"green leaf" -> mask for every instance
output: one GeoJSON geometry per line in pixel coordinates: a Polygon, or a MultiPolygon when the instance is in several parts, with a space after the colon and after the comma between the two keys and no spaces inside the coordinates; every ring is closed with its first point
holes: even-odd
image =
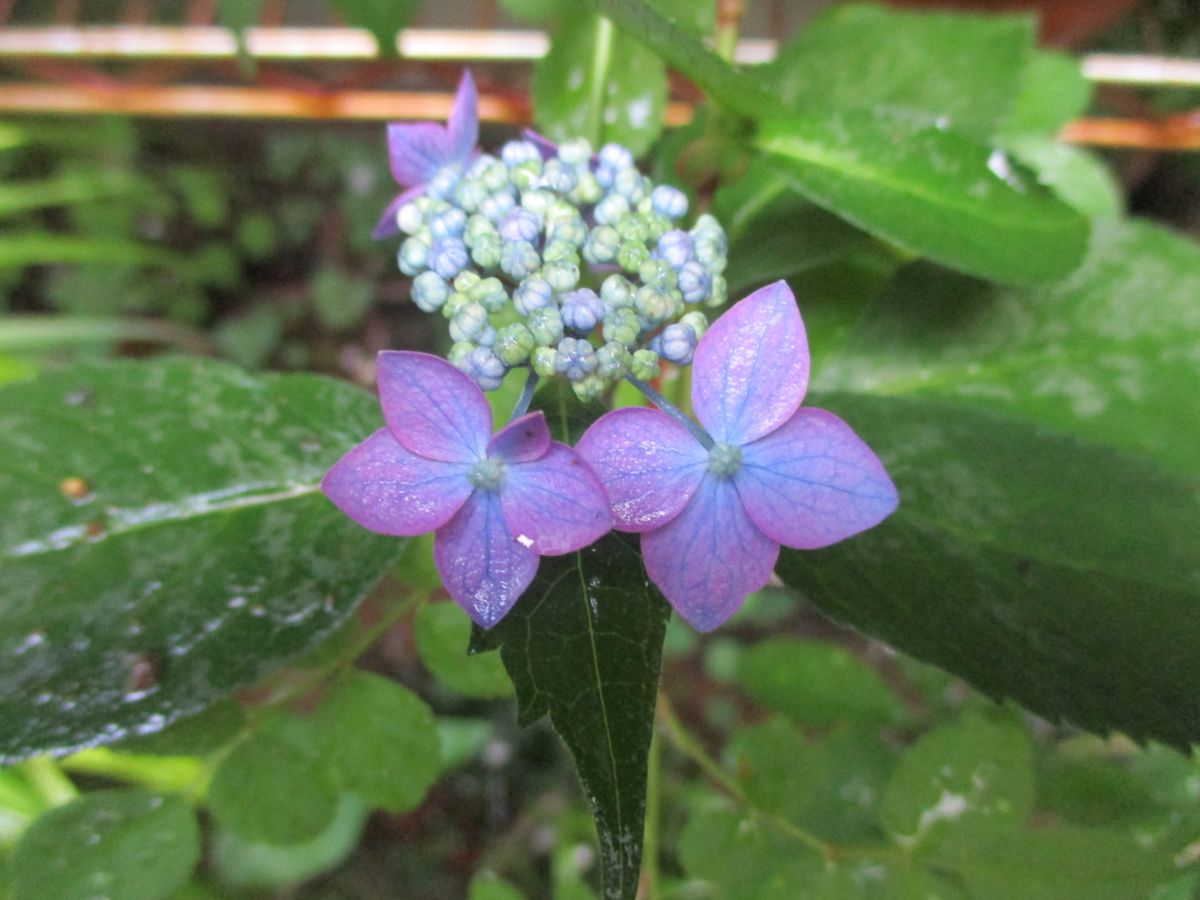
{"type": "Polygon", "coordinates": [[[637,889],[642,850],[648,759],[668,605],[645,577],[635,541],[615,531],[587,549],[559,557],[543,558],[534,582],[506,618],[484,636],[488,647],[500,646],[502,660],[516,688],[521,724],[528,724],[546,713],[572,753],[596,821],[599,838],[604,898],[632,900],[637,889]]]}
{"type": "Polygon", "coordinates": [[[1034,792],[1032,764],[1032,743],[1025,725],[1011,716],[984,717],[972,716],[950,725],[945,725],[926,734],[902,755],[884,793],[881,813],[884,824],[897,842],[908,848],[936,841],[947,829],[993,827],[1006,823],[1021,824],[1032,812],[1034,792]]]}
{"type": "Polygon", "coordinates": [[[512,696],[513,687],[498,657],[488,654],[469,655],[467,650],[471,632],[471,621],[455,603],[424,604],[418,612],[415,621],[415,638],[417,649],[422,661],[438,680],[457,693],[470,697],[489,698],[512,696]]]}
{"type": "Polygon", "coordinates": [[[1124,213],[1124,200],[1120,186],[1103,161],[1085,149],[1061,143],[1051,139],[1035,135],[1020,135],[1004,139],[1004,146],[1018,161],[1036,173],[1039,183],[1049,188],[1065,203],[1089,218],[1117,219],[1124,213]]]}
{"type": "Polygon", "coordinates": [[[1053,136],[1066,124],[1084,113],[1091,99],[1092,86],[1083,73],[1081,61],[1060,53],[1038,50],[1029,59],[1022,76],[1022,84],[1004,131],[1006,135],[1035,134],[1053,136]]]}
{"type": "Polygon", "coordinates": [[[328,691],[310,720],[323,756],[332,767],[339,787],[358,794],[372,806],[397,814],[410,811],[420,803],[440,772],[439,743],[433,715],[428,706],[409,690],[390,680],[363,672],[352,672],[328,691]]]}
{"type": "Polygon", "coordinates": [[[540,25],[553,20],[560,16],[568,7],[569,0],[499,0],[499,5],[505,14],[520,22],[540,25]]]}
{"type": "Polygon", "coordinates": [[[755,808],[795,821],[801,821],[806,811],[812,806],[827,773],[819,751],[808,743],[798,729],[785,719],[774,717],[761,723],[743,728],[733,734],[730,741],[729,752],[746,798],[755,808]]]}
{"type": "Polygon", "coordinates": [[[790,107],[825,105],[832,107],[904,107],[944,118],[953,128],[987,138],[1004,122],[1022,86],[1022,80],[1036,37],[1033,17],[901,11],[871,4],[846,4],[832,8],[806,26],[761,73],[774,86],[782,103],[790,107]]]}
{"type": "Polygon", "coordinates": [[[329,827],[338,812],[338,793],[327,761],[321,757],[307,729],[300,723],[293,723],[293,727],[267,727],[249,736],[224,757],[214,773],[207,794],[208,807],[217,823],[245,841],[275,845],[293,845],[311,842],[329,827]]]}
{"type": "Polygon", "coordinates": [[[1195,478],[1200,472],[1200,392],[1191,388],[1200,380],[1200,321],[1195,300],[1200,294],[1200,246],[1144,222],[1097,224],[1087,261],[1074,276],[1060,284],[1026,293],[996,289],[925,266],[907,270],[863,320],[863,325],[817,373],[815,386],[885,394],[939,397],[1067,430],[1093,440],[1149,456],[1176,472],[1195,478]]]}
{"type": "Polygon", "coordinates": [[[509,884],[492,875],[482,875],[472,880],[469,891],[469,900],[524,900],[523,895],[509,884]]]}
{"type": "Polygon", "coordinates": [[[1148,896],[1154,887],[1170,878],[1175,870],[1168,857],[1139,848],[1133,835],[1095,829],[1059,828],[1048,830],[1025,830],[1012,827],[994,834],[965,836],[960,840],[947,840],[929,859],[936,865],[951,868],[961,877],[977,900],[1085,900],[1123,900],[1148,896]]]}
{"type": "Polygon", "coordinates": [[[800,724],[822,727],[841,721],[877,725],[898,723],[906,717],[904,709],[882,678],[851,653],[832,644],[781,637],[761,641],[741,656],[738,672],[739,680],[749,695],[766,708],[785,714],[800,724]]]}
{"type": "Polygon", "coordinates": [[[1083,218],[1035,184],[1002,150],[994,149],[928,119],[890,110],[845,109],[831,112],[810,112],[762,124],[758,146],[772,155],[797,188],[810,199],[852,223],[915,254],[927,256],[953,268],[1006,283],[1028,283],[1048,280],[1071,272],[1083,256],[1088,228],[1083,218]]]}
{"type": "Polygon", "coordinates": [[[896,755],[892,748],[881,739],[879,727],[844,726],[823,736],[815,746],[817,752],[814,764],[822,774],[815,799],[806,811],[802,824],[825,840],[845,844],[878,843],[884,838],[878,812],[885,786],[895,765],[896,755]]]}
{"type": "Polygon", "coordinates": [[[352,853],[357,845],[370,811],[366,804],[356,796],[348,794],[340,798],[336,814],[326,829],[310,841],[284,846],[245,841],[229,830],[217,829],[212,840],[211,862],[222,883],[238,889],[275,889],[301,883],[335,867],[352,853]]]}
{"type": "Polygon", "coordinates": [[[376,0],[330,0],[330,4],[336,13],[349,24],[364,28],[372,34],[376,41],[381,56],[394,57],[396,53],[396,39],[398,32],[406,27],[420,8],[420,0],[387,0],[383,2],[376,0]]]}
{"type": "Polygon", "coordinates": [[[765,117],[778,114],[778,102],[771,91],[755,76],[723,59],[685,29],[680,27],[642,0],[586,0],[587,6],[610,19],[622,30],[655,53],[670,66],[686,75],[707,92],[712,99],[737,115],[748,117],[765,117]]]}
{"type": "Polygon", "coordinates": [[[11,900],[76,900],[83,897],[105,896],[130,900],[157,900],[168,897],[186,883],[200,857],[200,833],[193,811],[183,800],[135,790],[114,790],[89,793],[40,817],[29,829],[15,849],[11,863],[11,900]]]}
{"type": "Polygon", "coordinates": [[[1066,719],[1094,731],[1123,730],[1136,739],[1154,738],[1182,747],[1200,739],[1200,700],[1191,686],[1200,682],[1200,616],[1200,566],[1194,536],[1200,533],[1200,504],[1195,487],[1134,458],[1012,420],[925,399],[827,395],[812,401],[843,416],[880,456],[900,491],[900,508],[880,526],[832,548],[810,552],[782,551],[778,573],[833,617],[964,678],[993,697],[1010,696],[1050,720],[1066,719]]]}
{"type": "Polygon", "coordinates": [[[565,19],[553,36],[550,52],[536,63],[531,90],[537,127],[549,137],[559,141],[575,137],[587,137],[595,148],[610,141],[623,144],[639,155],[646,151],[661,132],[667,93],[666,71],[661,60],[643,46],[618,36],[612,22],[600,16],[575,14],[565,19]]]}
{"type": "Polygon", "coordinates": [[[181,359],[82,365],[0,390],[0,572],[0,758],[10,759],[113,742],[132,732],[146,734],[200,711],[241,686],[252,683],[314,646],[341,624],[397,554],[403,542],[370,534],[349,520],[317,492],[320,476],[344,451],[380,426],[377,400],[347,385],[312,376],[252,377],[224,363],[181,359]]]}

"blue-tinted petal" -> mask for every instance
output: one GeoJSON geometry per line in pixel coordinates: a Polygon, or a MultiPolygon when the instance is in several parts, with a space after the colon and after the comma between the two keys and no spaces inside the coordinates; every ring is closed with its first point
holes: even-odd
{"type": "Polygon", "coordinates": [[[757,290],[721,315],[701,338],[696,349],[693,366],[693,406],[697,417],[715,440],[737,445],[747,443],[777,428],[797,410],[807,389],[809,356],[806,334],[793,294],[784,281],[780,281],[757,290]]]}
{"type": "Polygon", "coordinates": [[[599,480],[589,467],[574,451],[554,441],[542,457],[532,462],[509,464],[499,493],[507,524],[516,541],[539,555],[557,555],[573,551],[589,545],[611,529],[612,519],[607,496],[599,480]]]}
{"type": "Polygon", "coordinates": [[[681,513],[661,528],[642,535],[643,558],[648,575],[679,614],[698,631],[710,631],[723,623],[739,609],[747,595],[763,587],[769,579],[778,556],[779,544],[763,534],[747,516],[731,480],[706,474],[694,496],[681,513]]]}
{"type": "Polygon", "coordinates": [[[625,408],[607,413],[590,426],[577,445],[578,452],[598,476],[609,496],[616,529],[642,533],[660,527],[680,513],[699,485],[707,464],[707,453],[685,427],[661,412],[645,408],[625,408]]]}
{"type": "Polygon", "coordinates": [[[384,534],[410,536],[433,531],[448,522],[465,502],[472,489],[467,479],[465,465],[431,460],[412,453],[399,444],[388,429],[381,429],[348,452],[326,473],[321,485],[322,491],[348,516],[368,529],[384,534]]]}
{"type": "Polygon", "coordinates": [[[389,428],[398,441],[411,451],[427,458],[452,462],[470,462],[483,458],[491,435],[491,412],[480,388],[470,377],[445,360],[428,354],[404,351],[385,351],[379,354],[377,364],[377,380],[384,417],[389,428]]]}
{"type": "Polygon", "coordinates": [[[506,525],[498,494],[476,490],[453,518],[436,533],[434,551],[435,563],[448,593],[476,623],[485,628],[493,627],[509,610],[532,581],[538,565],[538,556],[516,541],[506,525]]]}
{"type": "Polygon", "coordinates": [[[430,181],[440,168],[457,160],[446,128],[439,124],[423,122],[410,124],[392,123],[387,126],[387,141],[392,174],[399,185],[406,187],[422,185],[430,181]]]}
{"type": "Polygon", "coordinates": [[[898,506],[897,491],[876,455],[839,417],[820,409],[802,408],[779,429],[742,448],[742,467],[733,481],[749,516],[768,537],[790,547],[806,549],[822,548],[878,524],[898,506]]]}
{"type": "Polygon", "coordinates": [[[447,125],[449,148],[452,158],[460,163],[464,163],[470,159],[478,142],[479,127],[477,110],[478,96],[475,84],[469,71],[464,71],[457,90],[454,104],[447,125]]]}
{"type": "Polygon", "coordinates": [[[523,416],[511,422],[493,436],[487,447],[487,457],[510,463],[519,462],[527,462],[538,459],[546,453],[551,443],[548,427],[543,413],[538,411],[523,416]]]}

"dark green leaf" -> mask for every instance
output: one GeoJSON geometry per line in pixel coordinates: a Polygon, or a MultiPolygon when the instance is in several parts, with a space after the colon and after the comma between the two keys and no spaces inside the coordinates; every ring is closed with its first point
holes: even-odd
{"type": "Polygon", "coordinates": [[[1001,291],[927,266],[907,270],[865,318],[859,331],[817,371],[816,386],[877,393],[936,396],[1054,426],[1149,457],[1190,478],[1200,474],[1200,392],[1194,388],[1200,381],[1200,319],[1195,298],[1200,295],[1200,246],[1145,223],[1097,224],[1088,260],[1072,278],[1058,285],[1030,292],[1001,291]]]}
{"type": "Polygon", "coordinates": [[[573,755],[599,832],[604,898],[631,900],[636,892],[641,859],[648,759],[668,605],[646,580],[634,538],[614,532],[582,552],[542,559],[536,579],[505,619],[485,636],[491,646],[500,646],[502,659],[517,690],[520,720],[524,725],[547,713],[573,755]]]}
{"type": "Polygon", "coordinates": [[[845,109],[831,112],[811,112],[763,124],[757,144],[773,156],[798,189],[815,202],[860,227],[914,253],[930,257],[953,268],[1006,283],[1040,282],[1069,273],[1084,255],[1087,232],[1086,221],[1039,186],[1001,150],[990,148],[927,118],[886,110],[845,109]]]}
{"type": "Polygon", "coordinates": [[[433,715],[428,706],[409,690],[390,680],[363,672],[352,672],[329,691],[313,715],[311,723],[325,761],[331,765],[339,788],[358,794],[372,806],[394,813],[408,812],[420,803],[440,771],[439,744],[433,715]]]}
{"type": "Polygon", "coordinates": [[[135,790],[111,790],[87,794],[42,816],[30,827],[14,851],[10,871],[12,900],[78,900],[85,897],[111,897],[123,900],[156,900],[170,896],[188,880],[200,856],[200,834],[193,810],[182,800],[135,790]]]}
{"type": "Polygon", "coordinates": [[[896,753],[881,739],[878,727],[844,726],[823,736],[815,746],[817,752],[815,764],[823,774],[817,789],[817,796],[806,812],[803,824],[824,839],[838,843],[878,843],[885,838],[879,823],[878,811],[884,788],[896,761],[896,753]]]}
{"type": "Polygon", "coordinates": [[[834,7],[806,26],[763,72],[785,105],[796,107],[817,105],[874,107],[899,106],[942,117],[957,130],[988,137],[1005,121],[1021,88],[1023,74],[1035,40],[1034,20],[1030,17],[967,15],[955,12],[923,12],[901,11],[871,4],[847,4],[834,7]]]}
{"type": "Polygon", "coordinates": [[[550,51],[536,64],[531,91],[538,128],[554,141],[585,136],[596,147],[611,141],[621,143],[640,156],[661,132],[667,92],[666,73],[662,61],[646,48],[618,34],[611,21],[599,16],[576,14],[566,18],[554,34],[550,51]]]}
{"type": "Polygon", "coordinates": [[[467,650],[471,632],[471,623],[465,613],[454,603],[425,604],[417,613],[415,624],[415,639],[418,652],[423,662],[438,679],[453,691],[471,697],[489,698],[512,696],[513,686],[497,656],[486,654],[469,655],[467,650]]]}
{"type": "Polygon", "coordinates": [[[1010,716],[985,718],[971,715],[956,723],[938,728],[923,736],[902,755],[887,786],[881,810],[883,822],[896,841],[906,847],[934,844],[947,829],[984,827],[990,829],[1004,823],[1022,824],[1033,808],[1032,742],[1024,724],[1010,716]]]}
{"type": "Polygon", "coordinates": [[[1062,54],[1038,50],[1029,59],[1022,76],[1022,86],[1004,130],[1007,135],[1034,134],[1053,136],[1066,124],[1082,114],[1087,109],[1092,93],[1091,85],[1084,75],[1080,61],[1062,54]]]}
{"type": "Polygon", "coordinates": [[[288,728],[268,727],[251,735],[235,747],[216,769],[208,790],[207,801],[215,821],[245,841],[277,845],[293,845],[311,842],[329,827],[338,811],[338,794],[327,761],[320,756],[308,730],[298,725],[288,728]]]}
{"type": "Polygon", "coordinates": [[[420,0],[351,0],[330,0],[330,4],[338,15],[351,25],[364,28],[376,38],[380,56],[395,56],[397,33],[407,26],[420,7],[420,0]]]}
{"type": "Polygon", "coordinates": [[[641,0],[585,0],[589,7],[614,21],[618,27],[653,51],[669,65],[690,77],[716,101],[738,115],[749,117],[765,117],[778,114],[778,102],[770,91],[754,76],[724,60],[699,40],[641,0]]]}
{"type": "Polygon", "coordinates": [[[801,640],[785,637],[775,637],[759,643],[741,656],[738,673],[743,688],[761,705],[786,715],[801,724],[822,727],[841,721],[866,724],[894,724],[905,718],[905,712],[898,700],[879,675],[846,650],[828,643],[801,640]]]}
{"type": "Polygon", "coordinates": [[[0,390],[0,566],[0,759],[72,749],[159,730],[173,720],[198,712],[238,687],[252,683],[315,645],[342,623],[401,548],[402,542],[372,535],[347,519],[316,491],[326,467],[380,424],[376,400],[347,385],[311,376],[251,377],[231,366],[198,360],[85,365],[0,390]]]}
{"type": "Polygon", "coordinates": [[[842,415],[880,455],[900,490],[900,508],[879,527],[824,551],[782,553],[778,572],[832,616],[962,677],[994,697],[1010,696],[1050,720],[1067,719],[1094,731],[1123,730],[1137,739],[1156,738],[1181,747],[1200,739],[1200,700],[1191,686],[1200,682],[1200,616],[1200,560],[1194,536],[1200,533],[1200,507],[1194,487],[1133,458],[1011,420],[927,400],[834,395],[812,401],[842,415]]]}
{"type": "Polygon", "coordinates": [[[554,20],[569,8],[570,0],[499,0],[499,5],[505,13],[520,22],[536,24],[542,24],[554,20]]]}

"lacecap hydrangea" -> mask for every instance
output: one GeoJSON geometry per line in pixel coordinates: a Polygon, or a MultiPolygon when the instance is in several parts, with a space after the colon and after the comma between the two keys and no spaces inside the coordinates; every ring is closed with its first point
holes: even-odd
{"type": "MultiPolygon", "coordinates": [[[[593,400],[627,374],[644,381],[657,377],[660,360],[687,365],[708,322],[702,308],[724,305],[727,242],[723,229],[711,215],[701,214],[687,227],[688,198],[674,186],[658,185],[637,169],[632,152],[615,143],[596,150],[581,138],[554,145],[531,133],[505,144],[497,154],[468,153],[448,141],[444,154],[434,154],[421,191],[409,194],[394,209],[395,230],[404,236],[398,252],[399,270],[412,278],[412,300],[422,311],[444,315],[453,342],[447,358],[486,390],[496,389],[510,369],[527,367],[540,376],[565,376],[581,400],[593,400]]],[[[445,134],[470,131],[452,118],[445,134]]]]}

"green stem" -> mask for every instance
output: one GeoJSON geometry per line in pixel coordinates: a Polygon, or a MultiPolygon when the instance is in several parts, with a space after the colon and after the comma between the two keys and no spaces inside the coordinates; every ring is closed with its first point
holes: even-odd
{"type": "Polygon", "coordinates": [[[734,62],[735,58],[741,19],[744,12],[744,0],[716,0],[716,27],[714,47],[717,55],[729,62],[734,62]]]}
{"type": "Polygon", "coordinates": [[[659,839],[661,804],[661,751],[660,740],[657,735],[652,735],[648,761],[646,811],[643,859],[643,884],[645,900],[660,900],[659,872],[659,839]]]}
{"type": "Polygon", "coordinates": [[[603,134],[605,98],[614,37],[614,26],[608,18],[601,16],[597,20],[590,86],[591,91],[588,120],[587,136],[593,147],[599,147],[602,142],[603,134]]]}
{"type": "Polygon", "coordinates": [[[525,414],[528,410],[535,392],[539,379],[538,373],[530,369],[521,394],[514,408],[510,418],[510,422],[525,414]]]}
{"type": "Polygon", "coordinates": [[[142,785],[152,790],[196,796],[205,780],[205,765],[201,760],[189,757],[171,756],[154,756],[116,753],[106,748],[92,748],[73,754],[62,761],[63,770],[78,774],[95,775],[142,785]]]}
{"type": "Polygon", "coordinates": [[[47,756],[27,760],[18,767],[20,772],[49,807],[62,805],[74,799],[79,794],[78,790],[53,759],[47,756]]]}

